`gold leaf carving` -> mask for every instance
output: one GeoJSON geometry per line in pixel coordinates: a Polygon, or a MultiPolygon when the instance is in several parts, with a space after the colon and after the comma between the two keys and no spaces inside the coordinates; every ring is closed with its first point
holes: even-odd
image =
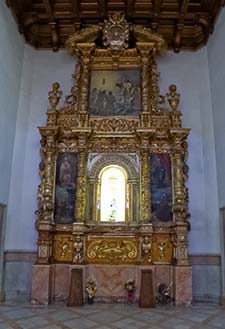
{"type": "Polygon", "coordinates": [[[163,236],[157,235],[159,236],[155,236],[153,240],[153,252],[152,250],[153,256],[153,263],[164,264],[171,264],[172,260],[172,244],[169,236],[163,236]]]}
{"type": "Polygon", "coordinates": [[[124,263],[136,262],[138,254],[137,243],[134,239],[129,239],[131,240],[119,238],[118,239],[114,239],[97,239],[93,241],[89,242],[87,250],[87,257],[89,262],[91,263],[95,262],[100,263],[124,263]]]}
{"type": "Polygon", "coordinates": [[[55,236],[53,247],[54,251],[54,255],[53,255],[55,260],[61,262],[71,262],[73,258],[73,241],[71,236],[70,236],[59,235],[55,236]]]}
{"type": "Polygon", "coordinates": [[[138,124],[138,121],[136,120],[131,120],[125,119],[119,118],[121,119],[115,118],[106,118],[108,119],[96,120],[98,119],[91,120],[91,124],[94,131],[99,132],[130,132],[134,131],[138,124]]]}

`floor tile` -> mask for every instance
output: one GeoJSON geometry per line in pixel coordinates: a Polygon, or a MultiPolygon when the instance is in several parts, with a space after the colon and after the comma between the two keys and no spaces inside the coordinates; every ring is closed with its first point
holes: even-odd
{"type": "Polygon", "coordinates": [[[76,313],[67,311],[68,310],[63,310],[65,311],[53,312],[55,313],[51,312],[52,313],[48,315],[48,316],[56,321],[63,321],[76,318],[77,317],[79,316],[76,313]]]}
{"type": "Polygon", "coordinates": [[[26,329],[34,329],[39,327],[43,327],[43,326],[48,324],[49,323],[48,320],[45,319],[40,317],[30,317],[32,318],[21,319],[23,320],[18,320],[17,323],[21,328],[26,329]]]}
{"type": "Polygon", "coordinates": [[[77,308],[67,307],[63,304],[54,304],[47,306],[43,306],[24,304],[0,305],[0,329],[225,329],[225,311],[221,306],[200,304],[191,306],[187,308],[175,307],[171,305],[158,306],[153,309],[140,309],[137,304],[96,304],[90,305],[86,304],[82,307],[77,308]]]}
{"type": "Polygon", "coordinates": [[[88,329],[96,326],[97,324],[97,323],[85,318],[79,318],[81,319],[76,319],[64,322],[62,323],[72,329],[88,329]]]}

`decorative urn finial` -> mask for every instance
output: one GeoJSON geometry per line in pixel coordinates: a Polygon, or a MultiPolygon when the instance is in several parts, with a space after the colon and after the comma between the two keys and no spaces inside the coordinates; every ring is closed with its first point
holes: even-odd
{"type": "Polygon", "coordinates": [[[175,84],[173,84],[169,86],[169,93],[166,94],[168,102],[169,102],[170,106],[171,107],[173,111],[178,111],[178,107],[180,102],[180,95],[181,94],[177,93],[177,88],[175,84]]]}
{"type": "Polygon", "coordinates": [[[51,105],[51,109],[54,110],[56,110],[56,108],[61,98],[63,93],[59,90],[60,88],[60,84],[57,82],[56,82],[52,84],[52,92],[51,90],[48,94],[48,98],[51,105]]]}

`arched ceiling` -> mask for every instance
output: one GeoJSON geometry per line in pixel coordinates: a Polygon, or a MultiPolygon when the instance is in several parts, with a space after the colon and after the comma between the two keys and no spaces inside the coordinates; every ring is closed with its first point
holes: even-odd
{"type": "Polygon", "coordinates": [[[65,47],[66,38],[78,29],[103,22],[107,18],[107,14],[117,11],[125,13],[128,22],[142,25],[150,28],[164,37],[170,48],[176,51],[185,50],[196,50],[207,43],[209,36],[213,31],[216,20],[222,7],[225,3],[225,0],[80,0],[6,0],[7,5],[9,6],[16,20],[19,30],[24,36],[27,42],[38,49],[47,49],[51,48],[55,51],[65,47]]]}

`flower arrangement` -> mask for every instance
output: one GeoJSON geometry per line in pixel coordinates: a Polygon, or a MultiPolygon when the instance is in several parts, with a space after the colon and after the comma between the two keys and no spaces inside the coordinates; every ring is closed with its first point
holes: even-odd
{"type": "Polygon", "coordinates": [[[87,295],[88,299],[88,303],[91,304],[93,303],[94,299],[97,289],[95,281],[91,279],[89,279],[87,283],[86,290],[87,295]]]}
{"type": "Polygon", "coordinates": [[[133,279],[129,279],[125,282],[124,286],[127,291],[127,296],[128,300],[127,298],[128,303],[133,303],[135,298],[134,295],[134,291],[136,287],[135,282],[135,280],[133,279]]]}
{"type": "Polygon", "coordinates": [[[159,303],[163,304],[167,304],[171,302],[171,297],[170,292],[172,284],[172,283],[168,286],[164,283],[159,283],[158,286],[158,293],[156,297],[156,301],[159,303]]]}
{"type": "Polygon", "coordinates": [[[135,282],[135,280],[133,279],[128,279],[125,283],[124,285],[125,289],[129,292],[134,291],[136,287],[135,282]]]}

